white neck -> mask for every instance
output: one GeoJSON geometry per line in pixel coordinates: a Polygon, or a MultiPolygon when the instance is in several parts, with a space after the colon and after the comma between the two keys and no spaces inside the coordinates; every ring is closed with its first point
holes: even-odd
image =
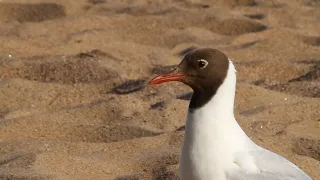
{"type": "Polygon", "coordinates": [[[229,62],[229,68],[227,74],[227,75],[224,81],[218,89],[216,93],[208,103],[200,109],[202,110],[209,111],[214,111],[215,116],[220,115],[224,117],[227,115],[233,117],[234,117],[234,105],[236,86],[236,71],[234,66],[232,62],[230,60],[229,62]]]}
{"type": "MultiPolygon", "coordinates": [[[[232,160],[233,153],[248,148],[251,141],[250,140],[238,124],[234,117],[234,105],[236,82],[236,71],[231,61],[229,61],[229,67],[226,78],[210,101],[200,108],[190,109],[187,119],[183,149],[181,158],[190,162],[184,162],[189,165],[196,171],[202,171],[201,167],[216,166],[223,167],[225,163],[232,160]]],[[[205,169],[203,173],[208,173],[205,169]]],[[[187,166],[186,164],[181,166],[187,166]]]]}

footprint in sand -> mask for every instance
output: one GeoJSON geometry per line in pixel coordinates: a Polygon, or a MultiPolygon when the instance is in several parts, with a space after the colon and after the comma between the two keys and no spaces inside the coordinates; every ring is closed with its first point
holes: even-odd
{"type": "Polygon", "coordinates": [[[320,161],[320,140],[311,139],[307,138],[300,138],[296,140],[296,144],[294,146],[294,150],[298,155],[307,156],[315,159],[319,161],[320,161]]]}
{"type": "Polygon", "coordinates": [[[45,3],[33,4],[11,3],[1,3],[0,6],[0,20],[4,21],[8,21],[29,22],[39,22],[47,20],[55,19],[65,17],[66,15],[64,6],[54,3],[45,3]]]}
{"type": "Polygon", "coordinates": [[[229,36],[235,36],[248,33],[258,32],[263,31],[267,29],[267,26],[257,22],[247,21],[249,20],[233,19],[226,19],[228,20],[223,20],[219,22],[219,21],[215,23],[211,23],[212,25],[209,29],[216,33],[229,36]]]}
{"type": "Polygon", "coordinates": [[[268,89],[274,90],[282,92],[286,92],[292,94],[294,94],[307,97],[315,97],[319,98],[320,96],[320,64],[313,66],[308,72],[296,78],[294,78],[285,83],[281,84],[272,85],[265,87],[268,89]]]}
{"type": "Polygon", "coordinates": [[[24,79],[35,81],[50,83],[61,83],[65,84],[86,83],[99,83],[108,80],[113,77],[117,77],[117,73],[111,70],[101,66],[98,60],[97,55],[87,54],[82,53],[74,56],[64,57],[41,57],[36,60],[29,61],[25,61],[18,66],[15,66],[13,62],[11,67],[9,66],[9,73],[11,77],[18,77],[24,79]]]}
{"type": "Polygon", "coordinates": [[[302,36],[302,40],[305,44],[313,46],[320,46],[320,36],[304,36],[303,38],[302,36]]]}

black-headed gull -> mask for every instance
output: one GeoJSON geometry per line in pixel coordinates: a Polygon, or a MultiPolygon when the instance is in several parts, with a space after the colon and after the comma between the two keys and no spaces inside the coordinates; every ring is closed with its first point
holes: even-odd
{"type": "Polygon", "coordinates": [[[180,179],[183,180],[310,180],[311,178],[294,164],[279,155],[265,149],[254,143],[244,132],[235,119],[234,114],[234,104],[236,85],[236,71],[233,64],[226,55],[218,50],[209,48],[200,48],[192,51],[186,55],[182,61],[173,72],[160,75],[149,82],[150,85],[171,81],[179,81],[191,87],[194,91],[190,102],[180,163],[180,179]]]}

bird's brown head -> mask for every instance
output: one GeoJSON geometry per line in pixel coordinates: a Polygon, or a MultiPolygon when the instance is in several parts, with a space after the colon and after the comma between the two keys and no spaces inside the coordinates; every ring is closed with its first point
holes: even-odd
{"type": "Polygon", "coordinates": [[[199,49],[195,49],[186,55],[178,66],[172,72],[164,74],[159,75],[152,79],[149,83],[150,85],[162,83],[172,81],[179,81],[184,83],[192,88],[194,92],[190,105],[191,108],[201,107],[214,96],[214,95],[219,87],[223,82],[227,74],[229,66],[229,59],[225,54],[218,50],[210,48],[203,48],[199,49]]]}

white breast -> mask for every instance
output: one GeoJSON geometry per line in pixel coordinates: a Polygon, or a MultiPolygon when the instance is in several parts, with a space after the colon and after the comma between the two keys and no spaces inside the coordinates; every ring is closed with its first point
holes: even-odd
{"type": "Polygon", "coordinates": [[[189,111],[187,118],[186,128],[183,147],[181,156],[180,173],[181,180],[212,180],[213,178],[216,180],[225,180],[225,170],[236,165],[234,162],[236,153],[252,147],[256,145],[249,139],[235,120],[233,111],[236,81],[236,76],[234,67],[231,61],[230,62],[228,72],[223,84],[221,85],[212,99],[202,107],[189,111]]]}

